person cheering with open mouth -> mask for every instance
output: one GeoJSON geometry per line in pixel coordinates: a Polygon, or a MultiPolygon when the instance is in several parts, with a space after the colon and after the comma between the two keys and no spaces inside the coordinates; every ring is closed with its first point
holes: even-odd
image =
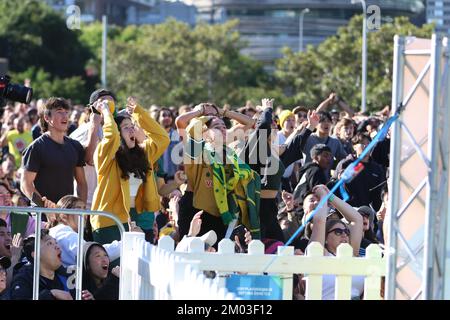
{"type": "MultiPolygon", "coordinates": [[[[119,113],[115,118],[111,113],[107,100],[98,100],[94,107],[102,113],[104,120],[103,131],[104,135],[95,152],[94,162],[98,175],[98,182],[93,198],[92,210],[106,211],[116,215],[128,231],[128,225],[130,206],[130,191],[129,178],[131,174],[142,181],[136,196],[136,208],[138,213],[159,211],[159,197],[154,176],[153,165],[168,146],[170,142],[167,132],[154,120],[147,113],[137,102],[135,98],[129,97],[127,101],[126,113],[119,113]],[[137,140],[136,129],[132,119],[143,129],[147,138],[140,145],[137,140]]],[[[115,240],[120,240],[120,233],[112,220],[102,216],[91,216],[91,222],[94,240],[102,244],[109,243],[115,240]]]]}

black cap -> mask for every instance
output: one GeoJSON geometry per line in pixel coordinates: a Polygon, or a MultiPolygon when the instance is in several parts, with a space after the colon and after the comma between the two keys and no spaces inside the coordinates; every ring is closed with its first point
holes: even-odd
{"type": "Polygon", "coordinates": [[[111,96],[116,102],[116,98],[115,96],[111,91],[104,89],[96,89],[91,95],[89,100],[89,104],[93,104],[96,101],[101,97],[106,96],[111,96]]]}
{"type": "Polygon", "coordinates": [[[357,209],[357,210],[360,214],[365,216],[368,217],[372,217],[376,214],[374,210],[368,206],[362,206],[358,208],[357,209]]]}
{"type": "Polygon", "coordinates": [[[3,256],[1,257],[0,258],[0,266],[4,268],[5,270],[9,268],[11,265],[11,261],[9,257],[3,256]]]}
{"type": "Polygon", "coordinates": [[[310,152],[311,159],[312,158],[314,158],[324,152],[327,151],[331,153],[331,149],[325,144],[317,144],[313,146],[310,152]]]}

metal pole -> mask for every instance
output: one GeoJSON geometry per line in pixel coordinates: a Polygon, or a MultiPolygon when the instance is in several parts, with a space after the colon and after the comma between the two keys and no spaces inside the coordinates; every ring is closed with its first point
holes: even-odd
{"type": "Polygon", "coordinates": [[[362,112],[366,112],[367,108],[366,107],[366,94],[367,72],[367,21],[366,8],[366,4],[364,0],[361,0],[361,1],[363,8],[363,35],[362,62],[362,97],[361,108],[362,112]]]}
{"type": "Polygon", "coordinates": [[[210,21],[210,24],[214,24],[215,20],[215,0],[212,0],[211,3],[210,21]]]}
{"type": "Polygon", "coordinates": [[[33,286],[33,300],[39,300],[39,289],[40,267],[40,249],[41,227],[41,220],[42,214],[39,210],[36,215],[35,232],[35,242],[34,244],[35,248],[34,250],[35,254],[33,260],[34,258],[34,265],[33,286]]]}
{"type": "Polygon", "coordinates": [[[299,52],[302,52],[303,50],[303,29],[304,15],[309,12],[310,12],[309,8],[306,8],[301,11],[299,19],[299,52]]]}
{"type": "Polygon", "coordinates": [[[76,300],[81,300],[82,288],[83,263],[83,251],[84,243],[83,239],[84,233],[84,219],[83,215],[79,215],[78,220],[78,238],[77,259],[76,282],[76,300]]]}
{"type": "Polygon", "coordinates": [[[103,14],[102,21],[103,25],[102,40],[102,66],[101,75],[102,87],[105,88],[107,87],[107,76],[106,78],[107,72],[107,23],[108,25],[107,16],[103,14]]]}
{"type": "Polygon", "coordinates": [[[441,74],[440,70],[441,62],[441,37],[433,33],[431,43],[430,94],[429,98],[428,147],[428,156],[431,161],[431,167],[428,173],[426,212],[425,219],[424,254],[422,299],[427,300],[434,299],[433,290],[433,277],[435,240],[434,236],[435,232],[435,215],[439,214],[436,209],[439,191],[437,171],[436,167],[438,160],[438,145],[439,141],[438,132],[438,118],[440,78],[441,74]]]}
{"type": "Polygon", "coordinates": [[[362,43],[362,78],[361,95],[362,93],[361,102],[361,110],[362,112],[366,112],[366,93],[367,71],[367,21],[366,8],[366,4],[365,0],[351,0],[352,5],[353,4],[357,4],[355,3],[360,2],[362,6],[363,12],[363,23],[362,38],[363,36],[362,43]]]}
{"type": "MultiPolygon", "coordinates": [[[[69,209],[63,209],[59,208],[55,209],[43,208],[17,207],[12,207],[0,206],[0,211],[13,211],[19,213],[27,213],[31,211],[36,211],[35,246],[34,250],[35,254],[34,259],[33,293],[33,300],[38,300],[39,296],[40,257],[40,250],[41,224],[40,224],[42,213],[51,213],[60,214],[62,213],[70,215],[80,215],[78,228],[79,236],[78,240],[77,263],[77,268],[76,289],[77,299],[81,298],[81,288],[82,278],[77,275],[81,275],[83,262],[82,247],[82,239],[84,231],[84,222],[83,217],[89,215],[99,215],[113,220],[117,226],[119,230],[121,238],[122,239],[125,232],[125,229],[121,221],[114,215],[110,213],[98,211],[79,210],[69,209]]],[[[121,257],[123,251],[121,247],[121,257]]]]}
{"type": "MultiPolygon", "coordinates": [[[[389,188],[389,205],[387,215],[388,219],[384,223],[389,222],[388,227],[388,240],[385,244],[388,254],[388,270],[386,278],[386,294],[387,300],[394,300],[396,295],[397,255],[397,235],[396,228],[398,227],[397,222],[397,213],[399,209],[400,193],[400,166],[401,144],[401,129],[399,121],[395,121],[392,127],[391,144],[390,154],[391,156],[389,188]]],[[[395,112],[403,98],[403,81],[404,55],[405,39],[396,35],[394,38],[394,51],[393,74],[392,111],[395,112]]]]}

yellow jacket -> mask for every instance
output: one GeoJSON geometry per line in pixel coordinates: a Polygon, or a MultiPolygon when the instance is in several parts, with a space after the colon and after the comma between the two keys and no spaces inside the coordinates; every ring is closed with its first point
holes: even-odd
{"type": "MultiPolygon", "coordinates": [[[[120,133],[112,115],[110,115],[104,119],[103,131],[104,137],[97,147],[94,157],[94,164],[97,171],[97,187],[94,193],[93,199],[92,210],[109,212],[114,214],[124,223],[128,222],[130,206],[130,192],[129,179],[126,180],[121,177],[121,171],[115,158],[115,155],[120,145],[120,133]]],[[[160,207],[160,202],[155,178],[154,174],[153,165],[164,152],[170,142],[167,132],[154,120],[149,115],[142,107],[136,106],[133,117],[144,131],[147,137],[144,149],[150,163],[151,169],[147,174],[147,181],[140,186],[137,193],[135,202],[137,212],[148,211],[157,211],[160,207]]],[[[91,218],[91,223],[93,230],[111,226],[116,224],[112,220],[107,218],[93,215],[91,218]]]]}

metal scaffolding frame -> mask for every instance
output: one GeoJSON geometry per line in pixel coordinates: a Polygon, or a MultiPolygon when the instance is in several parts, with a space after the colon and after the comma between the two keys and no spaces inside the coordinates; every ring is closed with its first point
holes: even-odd
{"type": "MultiPolygon", "coordinates": [[[[448,39],[438,35],[432,35],[431,48],[407,49],[407,43],[412,38],[394,37],[394,63],[392,105],[393,113],[402,105],[407,109],[416,96],[417,90],[422,90],[422,96],[428,97],[428,132],[424,140],[416,138],[413,133],[418,130],[418,123],[403,115],[393,124],[390,157],[389,188],[389,205],[387,217],[388,229],[388,271],[386,279],[386,298],[390,300],[399,299],[444,299],[444,286],[447,232],[449,163],[449,128],[448,130],[450,88],[448,75],[450,66],[448,39]],[[407,177],[405,167],[412,156],[426,168],[420,177],[421,170],[417,168],[418,176],[413,177],[417,183],[411,183],[411,172],[407,177]],[[429,57],[428,61],[419,73],[407,62],[411,56],[429,57]],[[417,206],[424,209],[423,220],[414,231],[406,218],[409,215],[418,216],[417,206]],[[404,89],[409,83],[405,78],[405,72],[416,78],[411,88],[404,89]],[[420,194],[426,191],[425,204],[420,194]],[[410,144],[409,150],[405,150],[405,144],[410,144]],[[415,210],[411,209],[413,202],[415,210]]],[[[422,113],[426,116],[425,110],[416,110],[412,112],[422,113]]]]}

